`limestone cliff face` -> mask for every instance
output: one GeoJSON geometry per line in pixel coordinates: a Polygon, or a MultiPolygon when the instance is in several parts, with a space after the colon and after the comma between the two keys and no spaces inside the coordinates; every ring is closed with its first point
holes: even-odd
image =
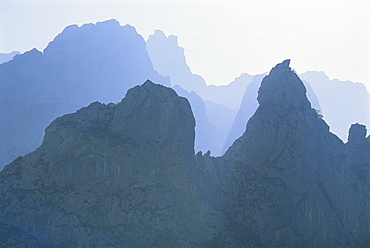
{"type": "Polygon", "coordinates": [[[180,97],[172,90],[147,81],[144,85],[132,88],[119,104],[104,105],[97,102],[72,114],[58,118],[47,128],[43,144],[34,152],[24,157],[20,157],[4,169],[1,174],[0,218],[3,223],[29,235],[39,243],[48,247],[146,247],[180,247],[210,239],[222,225],[219,218],[209,218],[220,214],[211,205],[209,198],[213,196],[207,193],[207,180],[195,165],[194,158],[194,121],[188,101],[180,97]]]}
{"type": "Polygon", "coordinates": [[[187,100],[179,96],[171,89],[148,82],[131,89],[120,103],[107,105],[96,102],[72,114],[58,118],[47,128],[43,144],[35,151],[23,157],[19,157],[0,172],[0,243],[6,246],[33,247],[265,247],[369,247],[370,157],[370,142],[364,125],[355,124],[350,127],[348,143],[344,144],[338,137],[329,132],[329,128],[312,107],[306,96],[306,90],[298,76],[290,69],[288,60],[274,67],[262,81],[258,96],[259,107],[248,123],[245,133],[230,147],[224,156],[215,158],[201,152],[194,155],[194,118],[187,100]]]}
{"type": "MultiPolygon", "coordinates": [[[[273,68],[268,76],[263,79],[259,92],[258,99],[260,105],[253,117],[248,122],[246,131],[225,154],[224,158],[233,170],[230,177],[229,196],[228,202],[233,202],[227,207],[230,214],[230,227],[250,236],[249,242],[253,245],[268,247],[293,247],[297,246],[318,247],[345,247],[356,246],[365,247],[370,242],[367,230],[369,223],[369,217],[364,217],[364,209],[369,199],[368,168],[364,165],[359,169],[363,180],[359,181],[350,165],[356,160],[339,139],[329,132],[329,128],[311,107],[306,97],[303,83],[291,69],[287,60],[273,68]]],[[[353,142],[365,142],[365,132],[350,131],[353,142]]],[[[236,234],[237,240],[244,238],[236,234]]]]}

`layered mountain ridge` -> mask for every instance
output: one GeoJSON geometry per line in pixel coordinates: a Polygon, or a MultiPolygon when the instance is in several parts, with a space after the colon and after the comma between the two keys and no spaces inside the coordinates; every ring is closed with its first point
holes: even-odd
{"type": "Polygon", "coordinates": [[[128,89],[143,82],[147,79],[169,86],[169,79],[160,75],[154,70],[146,49],[145,41],[136,31],[134,27],[129,25],[122,26],[115,20],[111,20],[94,24],[85,24],[80,27],[73,25],[67,27],[41,52],[35,49],[14,57],[11,61],[0,65],[0,90],[5,93],[0,95],[0,127],[4,131],[0,140],[0,169],[19,155],[23,155],[37,148],[41,143],[45,128],[56,117],[72,112],[95,101],[99,101],[107,103],[120,101],[128,89]]]}
{"type": "Polygon", "coordinates": [[[104,246],[117,247],[356,247],[368,247],[370,243],[368,205],[370,194],[369,176],[370,172],[370,137],[366,138],[366,127],[359,124],[352,125],[349,132],[349,141],[345,144],[337,137],[329,132],[329,127],[311,106],[306,96],[306,90],[301,80],[289,66],[290,61],[286,60],[274,67],[262,81],[258,94],[259,107],[248,123],[245,132],[228,150],[224,156],[216,158],[200,153],[194,154],[194,118],[187,100],[177,95],[173,90],[149,81],[128,91],[125,98],[119,104],[108,104],[94,103],[74,113],[58,118],[47,128],[43,144],[33,152],[12,162],[0,172],[0,227],[6,235],[0,236],[2,244],[29,244],[28,247],[104,246]]]}
{"type": "MultiPolygon", "coordinates": [[[[182,95],[190,96],[189,100],[194,112],[196,127],[195,150],[204,152],[210,150],[213,156],[222,156],[235,140],[243,134],[246,123],[257,108],[257,91],[263,76],[259,75],[253,76],[243,73],[232,82],[221,86],[207,85],[202,77],[192,73],[187,64],[183,48],[179,47],[176,35],[167,36],[161,31],[157,31],[145,41],[136,31],[134,27],[129,25],[121,26],[115,19],[94,24],[72,25],[67,27],[41,52],[35,49],[14,57],[14,53],[0,55],[8,61],[0,65],[0,90],[5,93],[0,95],[0,127],[4,130],[0,139],[0,170],[18,156],[26,154],[41,145],[44,130],[51,121],[57,117],[74,111],[95,101],[100,101],[106,103],[119,101],[128,89],[149,79],[157,83],[179,89],[177,85],[186,90],[180,90],[182,95]]],[[[357,122],[368,125],[370,120],[369,109],[370,95],[362,84],[328,79],[324,73],[308,72],[301,75],[308,92],[308,98],[314,108],[321,111],[332,132],[346,142],[348,125],[357,122]]]]}

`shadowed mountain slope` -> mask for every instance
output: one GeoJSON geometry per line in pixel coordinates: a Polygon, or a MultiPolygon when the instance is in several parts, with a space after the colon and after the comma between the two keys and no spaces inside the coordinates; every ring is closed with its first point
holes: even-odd
{"type": "Polygon", "coordinates": [[[49,125],[42,145],[33,152],[12,162],[0,172],[0,227],[4,235],[0,236],[0,244],[26,244],[50,247],[90,246],[107,247],[312,247],[368,247],[370,243],[368,206],[370,198],[370,137],[366,138],[366,127],[359,124],[352,125],[349,132],[349,142],[345,144],[329,131],[328,125],[317,114],[306,97],[306,89],[302,82],[289,66],[290,61],[286,60],[274,67],[262,81],[258,94],[259,107],[247,125],[246,131],[228,150],[223,157],[214,158],[208,153],[194,155],[194,118],[187,100],[177,95],[174,90],[148,82],[130,89],[120,104],[102,104],[96,102],[74,113],[58,118],[49,125]]]}
{"type": "MultiPolygon", "coordinates": [[[[172,90],[148,81],[144,84],[130,89],[124,99],[118,104],[103,104],[95,102],[73,114],[66,115],[57,119],[47,128],[43,144],[35,151],[12,162],[1,173],[1,186],[0,221],[26,233],[47,247],[95,246],[100,247],[180,247],[211,238],[222,225],[219,211],[214,206],[207,179],[196,165],[194,154],[194,120],[188,101],[180,97],[172,90]]],[[[10,242],[10,237],[4,237],[3,244],[10,242]]]]}
{"type": "Polygon", "coordinates": [[[369,186],[370,159],[369,141],[365,139],[366,130],[362,130],[356,139],[361,140],[356,146],[364,155],[359,163],[353,150],[348,150],[341,140],[329,132],[329,128],[325,122],[319,118],[307,99],[305,87],[300,79],[290,68],[287,60],[273,68],[268,76],[263,79],[258,95],[259,108],[249,121],[245,132],[223,156],[232,170],[230,178],[231,185],[227,185],[232,193],[228,202],[233,202],[228,208],[230,219],[230,229],[236,229],[241,232],[235,236],[240,241],[246,234],[251,237],[249,241],[254,245],[265,247],[365,247],[369,245],[370,239],[367,228],[370,223],[370,218],[365,216],[370,195],[369,186]],[[355,171],[362,171],[362,179],[357,175],[355,171]]]}
{"type": "MultiPolygon", "coordinates": [[[[244,133],[248,120],[253,116],[258,107],[258,103],[257,98],[258,94],[258,90],[260,87],[262,80],[266,74],[261,74],[253,77],[252,81],[248,85],[245,91],[240,107],[238,111],[231,127],[228,132],[228,136],[223,146],[223,153],[229,148],[234,141],[244,133]]],[[[318,99],[315,93],[308,82],[303,83],[307,89],[307,97],[311,103],[312,107],[319,111],[321,110],[320,104],[318,99]]]]}

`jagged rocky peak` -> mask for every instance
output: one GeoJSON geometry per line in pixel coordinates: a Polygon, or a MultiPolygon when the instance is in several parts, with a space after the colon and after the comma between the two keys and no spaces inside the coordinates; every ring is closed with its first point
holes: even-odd
{"type": "Polygon", "coordinates": [[[366,142],[366,136],[367,130],[365,125],[360,124],[356,123],[357,124],[352,124],[349,130],[348,140],[348,144],[356,144],[366,142]]]}
{"type": "MultiPolygon", "coordinates": [[[[368,218],[363,217],[363,206],[368,203],[368,185],[360,183],[348,170],[353,170],[358,178],[365,178],[367,174],[364,163],[370,156],[364,145],[348,146],[352,149],[346,149],[342,141],[331,133],[325,122],[315,113],[305,95],[306,91],[302,82],[289,67],[289,59],[274,67],[261,83],[258,100],[260,105],[254,115],[248,122],[245,132],[229,149],[224,156],[232,171],[231,187],[235,188],[234,195],[239,197],[232,196],[230,213],[235,215],[235,224],[240,226],[244,233],[252,233],[261,239],[261,244],[248,245],[244,247],[315,247],[319,246],[348,247],[354,246],[363,247],[368,243],[368,218]],[[357,221],[359,217],[364,220],[361,224],[357,221]],[[356,190],[364,195],[356,195],[356,190]],[[349,234],[348,230],[356,230],[349,234]]],[[[350,132],[350,142],[365,139],[365,126],[353,125],[350,132]]]]}
{"type": "Polygon", "coordinates": [[[289,66],[290,60],[286,60],[275,66],[270,72],[262,81],[258,93],[258,98],[259,106],[256,112],[250,119],[247,124],[246,130],[242,136],[236,140],[227,152],[227,156],[232,154],[240,159],[245,160],[241,155],[240,151],[256,164],[266,161],[266,157],[270,157],[274,160],[278,159],[284,152],[284,150],[290,150],[298,146],[306,146],[300,150],[304,149],[313,153],[320,153],[315,143],[320,142],[324,139],[328,138],[329,132],[329,128],[324,121],[320,119],[316,112],[312,108],[306,96],[306,89],[303,83],[296,74],[289,66]]]}
{"type": "Polygon", "coordinates": [[[112,123],[112,130],[119,132],[125,132],[139,142],[150,142],[154,140],[160,140],[164,142],[171,142],[175,140],[182,144],[187,144],[193,150],[195,133],[194,134],[195,121],[188,100],[178,96],[174,90],[151,82],[148,80],[141,86],[137,86],[129,90],[126,96],[117,107],[112,123]]]}
{"type": "MultiPolygon", "coordinates": [[[[23,232],[29,234],[47,247],[70,247],[69,240],[75,240],[87,247],[137,247],[181,247],[181,241],[191,239],[195,242],[208,238],[219,228],[218,219],[208,217],[218,213],[201,197],[206,195],[204,183],[206,179],[194,164],[194,132],[195,122],[188,102],[184,97],[179,97],[173,89],[147,81],[142,85],[130,89],[123,100],[117,104],[104,104],[96,102],[71,114],[58,118],[47,128],[43,144],[33,152],[10,163],[0,174],[0,229],[19,229],[18,233],[12,233],[18,243],[23,232]],[[19,210],[15,213],[12,209],[12,205],[17,205],[19,210]],[[18,197],[17,190],[21,192],[22,201],[18,197]],[[27,199],[22,197],[27,188],[27,199]],[[206,227],[215,226],[211,232],[206,227]],[[28,209],[34,209],[29,217],[28,209]]],[[[0,235],[0,242],[10,247],[11,238],[0,235]]]]}
{"type": "Polygon", "coordinates": [[[105,136],[108,133],[122,137],[128,137],[137,143],[154,142],[155,144],[175,141],[185,145],[193,155],[194,138],[195,136],[194,131],[195,123],[188,100],[178,96],[174,90],[147,80],[144,84],[130,89],[120,103],[107,105],[95,102],[73,114],[66,115],[56,120],[47,128],[44,142],[47,142],[55,136],[69,133],[59,131],[66,128],[78,132],[90,132],[105,136]]]}
{"type": "Polygon", "coordinates": [[[270,71],[269,75],[264,78],[261,84],[258,94],[258,101],[260,106],[264,106],[277,105],[282,106],[286,108],[292,107],[297,108],[306,108],[311,106],[306,96],[306,89],[301,81],[297,75],[289,66],[290,60],[288,59],[277,65],[270,71]]]}
{"type": "MultiPolygon", "coordinates": [[[[57,56],[55,55],[64,56],[79,53],[87,49],[97,49],[98,46],[101,51],[95,51],[95,53],[100,52],[107,52],[115,49],[117,53],[122,52],[123,46],[128,46],[136,52],[137,52],[139,47],[145,47],[145,40],[138,34],[133,26],[126,24],[128,25],[121,26],[117,20],[112,19],[106,21],[95,23],[97,24],[91,23],[85,24],[80,27],[75,24],[68,26],[50,42],[43,52],[49,56],[57,56]],[[106,44],[110,44],[110,47],[106,47],[106,44]]],[[[105,59],[102,55],[100,59],[105,59]]],[[[85,56],[91,56],[89,53],[85,56]]]]}

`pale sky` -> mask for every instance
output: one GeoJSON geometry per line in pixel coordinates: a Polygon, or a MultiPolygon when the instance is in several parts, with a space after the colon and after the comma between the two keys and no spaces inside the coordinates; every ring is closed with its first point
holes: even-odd
{"type": "Polygon", "coordinates": [[[291,65],[299,74],[310,70],[323,71],[331,78],[364,83],[370,91],[370,0],[364,0],[235,0],[180,0],[126,0],[121,1],[109,0],[103,1],[89,0],[0,0],[0,52],[4,53],[16,50],[24,52],[35,47],[42,51],[52,39],[68,25],[75,24],[93,23],[113,18],[118,20],[121,25],[129,24],[134,26],[145,39],[158,28],[168,35],[172,34],[178,36],[179,45],[184,47],[188,64],[194,73],[201,75],[210,84],[227,84],[242,73],[256,74],[268,71],[276,64],[288,58],[292,60],[291,65]]]}

